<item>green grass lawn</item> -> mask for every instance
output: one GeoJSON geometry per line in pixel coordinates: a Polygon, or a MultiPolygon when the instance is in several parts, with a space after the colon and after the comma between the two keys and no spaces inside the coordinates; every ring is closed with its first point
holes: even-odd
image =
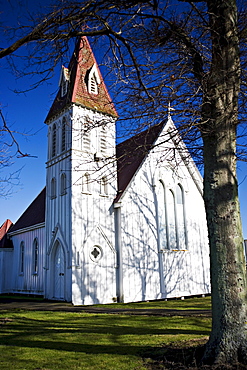
{"type": "MultiPolygon", "coordinates": [[[[158,353],[165,345],[176,344],[181,346],[191,340],[206,339],[210,332],[211,319],[199,316],[191,317],[176,316],[172,317],[124,315],[73,313],[12,310],[13,311],[0,311],[0,351],[0,370],[17,370],[21,369],[44,370],[67,370],[82,369],[137,370],[146,369],[145,365],[149,362],[149,354],[158,353]]],[[[197,298],[181,301],[177,300],[169,301],[134,304],[134,307],[147,308],[204,309],[210,308],[210,298],[197,298]]],[[[117,305],[116,307],[125,307],[128,305],[117,305]]]]}
{"type": "MultiPolygon", "coordinates": [[[[196,309],[197,310],[202,310],[211,309],[211,298],[212,297],[208,296],[203,298],[199,297],[187,298],[183,300],[179,299],[170,299],[166,301],[162,300],[133,303],[129,303],[123,304],[115,303],[104,305],[104,308],[110,308],[143,309],[170,309],[187,310],[191,309],[192,310],[196,309]]],[[[102,307],[102,305],[96,305],[94,306],[102,307]]]]}

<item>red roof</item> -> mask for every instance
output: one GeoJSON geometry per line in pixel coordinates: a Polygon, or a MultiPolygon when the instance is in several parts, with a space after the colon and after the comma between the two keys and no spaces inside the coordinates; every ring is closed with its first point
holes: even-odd
{"type": "Polygon", "coordinates": [[[69,81],[67,93],[62,97],[60,88],[47,116],[45,122],[49,120],[67,106],[71,105],[73,103],[110,115],[114,117],[118,117],[117,113],[109,95],[91,48],[86,37],[82,37],[78,41],[68,68],[69,77],[69,81]],[[87,80],[88,74],[94,65],[96,67],[100,82],[98,86],[98,94],[89,93],[87,85],[87,80]]]}
{"type": "Polygon", "coordinates": [[[154,144],[162,130],[164,126],[164,121],[159,124],[155,125],[123,142],[117,145],[116,150],[117,161],[118,175],[118,193],[116,197],[115,202],[119,201],[123,193],[132,179],[138,169],[149,152],[153,147],[154,144]]]}
{"type": "Polygon", "coordinates": [[[0,228],[0,248],[4,248],[13,247],[12,243],[10,241],[7,236],[7,233],[10,228],[13,224],[8,218],[2,225],[0,228]]]}
{"type": "Polygon", "coordinates": [[[2,225],[0,228],[0,240],[2,240],[2,239],[9,229],[12,224],[12,220],[11,222],[8,218],[2,225]]]}

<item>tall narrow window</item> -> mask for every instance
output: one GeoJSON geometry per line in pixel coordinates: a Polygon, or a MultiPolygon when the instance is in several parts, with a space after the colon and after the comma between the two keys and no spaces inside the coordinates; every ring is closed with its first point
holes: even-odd
{"type": "Polygon", "coordinates": [[[89,119],[87,118],[84,124],[83,131],[83,144],[84,148],[83,149],[89,152],[90,152],[91,146],[91,131],[90,133],[91,127],[91,123],[89,119]]]}
{"type": "Polygon", "coordinates": [[[69,71],[67,67],[62,66],[60,77],[59,83],[60,89],[61,98],[62,97],[64,97],[67,93],[68,89],[69,75],[69,71]]]}
{"type": "Polygon", "coordinates": [[[85,193],[90,193],[91,188],[90,187],[90,175],[87,173],[85,173],[82,178],[82,192],[85,193]]]}
{"type": "Polygon", "coordinates": [[[64,117],[62,123],[62,128],[61,143],[61,152],[65,151],[66,149],[66,120],[64,117]]]}
{"type": "Polygon", "coordinates": [[[177,223],[177,231],[179,248],[181,249],[185,249],[187,248],[186,231],[185,214],[184,199],[184,192],[182,187],[179,183],[176,188],[176,203],[177,223]]]}
{"type": "Polygon", "coordinates": [[[33,244],[33,273],[36,274],[38,273],[38,256],[39,252],[38,247],[38,242],[37,238],[35,238],[33,244]]]}
{"type": "Polygon", "coordinates": [[[169,238],[169,245],[170,249],[178,249],[177,237],[176,222],[176,218],[175,199],[174,194],[172,190],[170,188],[167,193],[167,208],[168,218],[169,238]]]}
{"type": "Polygon", "coordinates": [[[98,86],[100,83],[100,79],[98,71],[96,65],[94,64],[87,72],[86,76],[88,87],[88,91],[90,94],[94,94],[97,95],[98,93],[98,86]]]}
{"type": "Polygon", "coordinates": [[[57,150],[57,129],[56,124],[54,124],[52,130],[52,156],[53,158],[56,154],[57,150]]]}
{"type": "Polygon", "coordinates": [[[107,147],[106,129],[106,128],[107,127],[103,126],[101,127],[100,138],[100,151],[104,156],[106,155],[107,147]]]}
{"type": "Polygon", "coordinates": [[[24,273],[24,263],[25,253],[24,242],[22,241],[20,245],[20,252],[19,267],[19,273],[22,274],[24,273]]]}
{"type": "Polygon", "coordinates": [[[56,179],[54,178],[52,178],[51,183],[51,197],[52,199],[56,198],[56,179]]]}
{"type": "Polygon", "coordinates": [[[159,230],[160,249],[167,249],[169,246],[168,236],[167,229],[167,221],[166,223],[167,218],[167,214],[166,195],[166,189],[164,184],[162,180],[159,181],[158,192],[158,214],[159,230]]]}
{"type": "Polygon", "coordinates": [[[61,85],[61,97],[64,97],[67,93],[68,86],[68,82],[65,80],[64,79],[61,85]]]}
{"type": "Polygon", "coordinates": [[[60,195],[65,195],[66,193],[66,174],[64,173],[62,173],[60,179],[60,195]]]}

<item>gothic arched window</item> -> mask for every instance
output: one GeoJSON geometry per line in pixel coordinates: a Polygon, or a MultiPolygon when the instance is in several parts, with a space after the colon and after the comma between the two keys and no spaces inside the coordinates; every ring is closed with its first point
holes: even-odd
{"type": "Polygon", "coordinates": [[[33,244],[33,273],[36,274],[37,274],[38,270],[38,261],[39,249],[38,242],[37,238],[35,238],[33,244]]]}
{"type": "Polygon", "coordinates": [[[96,65],[94,64],[88,72],[87,74],[88,76],[88,91],[90,94],[94,94],[97,95],[98,93],[98,86],[100,83],[100,79],[96,65]]]}
{"type": "Polygon", "coordinates": [[[169,248],[169,244],[167,228],[168,227],[167,222],[167,212],[166,193],[166,189],[165,185],[162,180],[159,180],[158,191],[158,216],[159,228],[158,228],[160,244],[160,249],[165,249],[169,248]]]}
{"type": "Polygon", "coordinates": [[[177,231],[176,222],[176,208],[174,192],[170,189],[169,189],[167,193],[167,208],[168,220],[169,240],[169,248],[172,249],[178,249],[177,231]]]}
{"type": "Polygon", "coordinates": [[[56,179],[54,178],[52,178],[51,183],[51,197],[52,199],[56,198],[56,179]]]}
{"type": "Polygon", "coordinates": [[[62,173],[60,177],[60,195],[65,195],[66,193],[66,174],[64,173],[62,173]]]}
{"type": "Polygon", "coordinates": [[[177,231],[178,239],[179,249],[187,249],[186,230],[185,209],[184,198],[184,192],[183,187],[179,183],[176,187],[176,201],[177,227],[177,231]]]}
{"type": "Polygon", "coordinates": [[[83,132],[83,149],[89,152],[90,152],[91,146],[91,122],[89,118],[86,118],[85,123],[84,121],[83,132]]]}
{"type": "Polygon", "coordinates": [[[66,120],[67,119],[63,118],[62,123],[62,127],[61,142],[61,152],[65,151],[66,149],[66,120]]]}
{"type": "Polygon", "coordinates": [[[20,274],[24,274],[24,264],[25,252],[24,241],[22,241],[20,245],[20,249],[19,264],[19,272],[20,274]]]}
{"type": "Polygon", "coordinates": [[[53,158],[57,153],[57,128],[55,123],[52,128],[52,143],[51,154],[53,158]]]}
{"type": "Polygon", "coordinates": [[[63,66],[62,67],[60,75],[60,79],[59,83],[60,89],[61,98],[63,98],[67,93],[68,89],[69,75],[69,69],[63,66]]]}
{"type": "Polygon", "coordinates": [[[101,127],[100,138],[100,152],[104,155],[106,155],[107,147],[106,129],[106,128],[107,127],[103,126],[101,127]]]}

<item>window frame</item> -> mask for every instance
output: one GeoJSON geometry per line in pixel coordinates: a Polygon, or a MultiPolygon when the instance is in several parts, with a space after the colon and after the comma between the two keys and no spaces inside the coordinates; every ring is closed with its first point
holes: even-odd
{"type": "Polygon", "coordinates": [[[107,134],[106,127],[104,124],[102,127],[101,125],[100,136],[100,151],[103,156],[107,156],[107,134]]]}
{"type": "Polygon", "coordinates": [[[23,240],[22,240],[20,244],[20,250],[19,248],[20,253],[19,258],[19,275],[24,275],[25,258],[25,244],[23,240]]]}
{"type": "Polygon", "coordinates": [[[51,199],[55,199],[57,196],[57,191],[56,186],[57,188],[56,179],[54,176],[51,180],[51,199]]]}
{"type": "Polygon", "coordinates": [[[63,117],[62,122],[61,138],[61,152],[64,152],[65,151],[67,146],[66,139],[66,126],[67,124],[66,119],[67,118],[63,117]]]}
{"type": "Polygon", "coordinates": [[[187,251],[188,247],[188,241],[187,230],[186,217],[185,200],[185,196],[184,189],[181,183],[176,184],[176,203],[177,223],[177,229],[179,245],[178,245],[180,250],[182,249],[180,243],[180,234],[182,231],[183,237],[185,250],[186,249],[187,251]],[[180,224],[179,219],[182,218],[182,224],[180,224]],[[182,210],[179,210],[178,206],[181,206],[182,210]],[[180,193],[179,195],[178,193],[178,188],[180,193]]]}
{"type": "Polygon", "coordinates": [[[35,237],[35,239],[33,241],[33,261],[32,259],[33,265],[32,263],[33,270],[33,274],[36,275],[38,274],[39,256],[39,245],[37,237],[35,237]]]}
{"type": "Polygon", "coordinates": [[[90,151],[91,153],[91,132],[92,122],[89,117],[86,117],[85,120],[85,122],[83,122],[83,150],[84,150],[89,153],[90,151]]]}
{"type": "Polygon", "coordinates": [[[52,131],[51,148],[51,156],[52,158],[56,156],[57,154],[57,125],[55,122],[52,127],[52,131]]]}
{"type": "Polygon", "coordinates": [[[98,71],[96,66],[95,63],[89,71],[88,78],[88,90],[89,94],[98,95],[99,93],[99,89],[100,79],[98,71]]]}
{"type": "Polygon", "coordinates": [[[66,194],[67,193],[66,186],[66,176],[65,172],[63,172],[60,177],[60,195],[62,196],[66,194]]]}

